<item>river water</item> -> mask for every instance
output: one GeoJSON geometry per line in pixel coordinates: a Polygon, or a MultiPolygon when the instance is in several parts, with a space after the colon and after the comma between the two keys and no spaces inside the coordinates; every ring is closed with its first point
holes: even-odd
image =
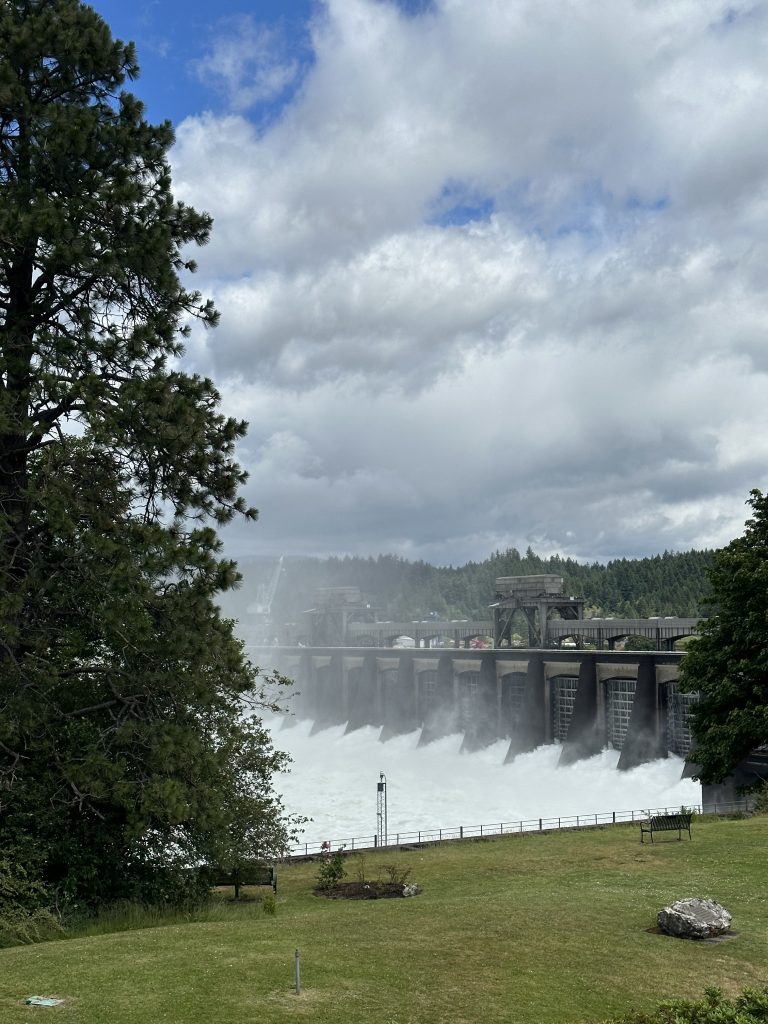
{"type": "Polygon", "coordinates": [[[288,811],[312,818],[301,839],[309,843],[371,837],[376,833],[377,787],[380,772],[386,773],[389,834],[533,819],[702,803],[700,784],[681,779],[683,763],[677,756],[652,762],[622,773],[616,770],[619,752],[607,749],[593,757],[565,768],[557,768],[560,746],[544,746],[504,764],[508,743],[505,739],[474,753],[461,753],[462,736],[453,734],[419,748],[419,731],[379,742],[380,727],[364,727],[345,735],[343,724],[311,734],[312,721],[274,719],[270,724],[275,746],[293,757],[291,772],[274,780],[288,811]]]}

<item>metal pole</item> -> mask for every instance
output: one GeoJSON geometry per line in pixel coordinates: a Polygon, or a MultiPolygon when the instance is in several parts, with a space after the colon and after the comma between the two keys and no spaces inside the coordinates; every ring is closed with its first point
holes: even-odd
{"type": "Polygon", "coordinates": [[[299,995],[301,990],[300,975],[300,953],[299,949],[295,949],[295,990],[297,995],[299,995]]]}
{"type": "Polygon", "coordinates": [[[377,824],[378,846],[387,845],[388,841],[387,800],[387,786],[385,773],[380,772],[380,780],[377,786],[377,824]]]}

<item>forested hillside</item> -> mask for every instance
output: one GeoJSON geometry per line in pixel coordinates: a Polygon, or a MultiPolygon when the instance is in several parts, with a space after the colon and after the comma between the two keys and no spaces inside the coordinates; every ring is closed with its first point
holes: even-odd
{"type": "MultiPolygon", "coordinates": [[[[702,600],[707,590],[707,570],[712,563],[712,550],[664,554],[637,560],[620,559],[606,564],[583,564],[556,556],[544,559],[529,549],[523,556],[515,548],[496,553],[481,563],[472,562],[460,567],[436,567],[423,562],[410,562],[395,556],[327,558],[285,558],[272,605],[272,617],[275,622],[295,622],[301,611],[312,607],[315,590],[322,587],[357,586],[383,619],[411,621],[426,618],[433,612],[440,618],[489,618],[496,576],[555,573],[564,577],[566,594],[586,598],[588,615],[637,616],[670,615],[693,616],[703,611],[702,600]]],[[[244,578],[243,587],[225,611],[234,617],[245,618],[266,586],[277,560],[245,560],[239,565],[244,578]]]]}

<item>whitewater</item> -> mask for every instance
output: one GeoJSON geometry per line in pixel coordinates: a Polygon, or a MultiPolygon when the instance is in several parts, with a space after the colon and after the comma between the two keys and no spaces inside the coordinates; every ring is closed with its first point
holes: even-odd
{"type": "Polygon", "coordinates": [[[377,785],[381,771],[386,775],[389,834],[444,828],[467,827],[540,818],[638,810],[651,807],[695,806],[701,803],[701,785],[681,776],[684,761],[674,755],[624,771],[617,771],[618,751],[610,749],[567,767],[559,768],[560,745],[544,745],[505,764],[508,739],[471,753],[461,752],[463,736],[458,733],[419,747],[420,730],[379,742],[381,728],[369,726],[346,733],[344,724],[314,732],[312,721],[276,718],[269,722],[275,747],[293,757],[292,771],[274,780],[287,811],[313,819],[305,825],[302,842],[342,841],[376,834],[377,785]]]}

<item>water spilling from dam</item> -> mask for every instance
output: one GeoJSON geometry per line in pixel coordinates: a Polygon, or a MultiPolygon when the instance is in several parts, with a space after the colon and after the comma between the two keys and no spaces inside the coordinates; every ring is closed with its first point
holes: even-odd
{"type": "Polygon", "coordinates": [[[461,751],[463,734],[453,734],[419,747],[420,730],[379,742],[381,727],[368,726],[346,733],[343,723],[312,733],[313,721],[275,718],[270,723],[275,746],[293,757],[291,772],[274,780],[288,810],[314,819],[306,825],[302,840],[311,843],[371,837],[376,833],[376,788],[380,772],[386,773],[388,788],[388,826],[390,834],[522,820],[666,806],[697,805],[701,803],[701,786],[681,776],[683,761],[676,757],[651,761],[624,772],[616,770],[620,751],[608,749],[565,767],[558,767],[560,744],[547,744],[504,764],[508,743],[505,739],[470,753],[461,751]]]}

